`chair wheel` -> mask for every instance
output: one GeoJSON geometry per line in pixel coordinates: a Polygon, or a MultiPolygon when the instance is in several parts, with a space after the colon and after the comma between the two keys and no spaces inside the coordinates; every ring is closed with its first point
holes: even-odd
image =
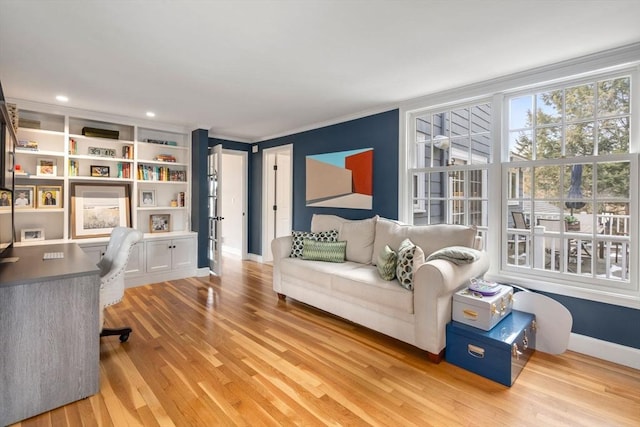
{"type": "Polygon", "coordinates": [[[129,337],[129,333],[124,333],[120,335],[119,339],[121,343],[123,343],[127,341],[129,337]]]}

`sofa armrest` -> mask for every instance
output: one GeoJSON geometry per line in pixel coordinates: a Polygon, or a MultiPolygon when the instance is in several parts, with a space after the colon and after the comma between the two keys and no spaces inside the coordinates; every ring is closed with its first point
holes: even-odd
{"type": "Polygon", "coordinates": [[[273,239],[271,243],[271,248],[274,261],[274,265],[280,258],[285,258],[290,256],[292,243],[292,236],[288,235],[289,236],[284,236],[273,239]]]}
{"type": "Polygon", "coordinates": [[[280,270],[280,260],[289,257],[291,252],[292,240],[292,235],[284,236],[273,239],[271,243],[271,247],[273,258],[273,290],[279,294],[282,294],[282,282],[280,270]]]}
{"type": "Polygon", "coordinates": [[[451,321],[452,305],[452,295],[460,289],[468,286],[470,279],[482,276],[489,268],[489,256],[487,252],[483,251],[478,259],[472,263],[457,265],[445,260],[432,260],[421,265],[414,274],[414,308],[417,346],[438,355],[444,348],[446,344],[446,324],[451,321]]]}

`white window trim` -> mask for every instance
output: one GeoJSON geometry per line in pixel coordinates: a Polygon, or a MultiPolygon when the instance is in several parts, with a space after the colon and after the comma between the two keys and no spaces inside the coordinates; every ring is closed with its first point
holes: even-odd
{"type": "MultiPolygon", "coordinates": [[[[581,75],[609,74],[623,69],[632,74],[631,115],[637,118],[640,107],[640,42],[596,54],[574,59],[508,76],[410,100],[400,105],[399,124],[399,171],[400,175],[398,192],[399,220],[411,223],[413,214],[411,198],[412,179],[409,172],[415,133],[415,117],[424,111],[445,108],[451,105],[474,102],[489,95],[492,99],[492,138],[494,145],[494,157],[500,157],[501,150],[509,150],[502,146],[503,130],[503,94],[540,86],[544,84],[552,85],[563,81],[574,80],[581,75]]],[[[629,291],[577,288],[568,283],[541,278],[523,277],[500,270],[502,239],[493,238],[486,242],[486,248],[491,254],[491,266],[486,278],[506,283],[516,283],[532,289],[563,295],[640,309],[640,290],[629,291]]],[[[489,167],[489,230],[502,230],[503,215],[506,210],[506,188],[503,184],[502,166],[500,161],[494,161],[489,167]],[[501,203],[491,203],[496,197],[500,197],[501,203]]],[[[630,151],[637,154],[633,161],[637,162],[640,145],[640,120],[632,120],[630,131],[630,151]]],[[[632,237],[633,253],[640,257],[638,225],[632,237]]],[[[631,211],[638,212],[638,198],[635,194],[631,201],[631,211]]],[[[636,258],[635,276],[630,279],[637,284],[640,264],[636,258]]],[[[638,174],[633,171],[631,181],[640,184],[638,174]]]]}

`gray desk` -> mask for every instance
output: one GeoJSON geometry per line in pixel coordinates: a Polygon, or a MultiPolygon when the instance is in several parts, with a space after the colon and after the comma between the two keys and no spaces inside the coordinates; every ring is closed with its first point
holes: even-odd
{"type": "Polygon", "coordinates": [[[4,426],[89,396],[99,391],[99,269],[76,243],[12,248],[10,256],[20,257],[16,263],[0,264],[0,426],[4,426]],[[63,259],[43,260],[43,252],[64,252],[63,259]]]}

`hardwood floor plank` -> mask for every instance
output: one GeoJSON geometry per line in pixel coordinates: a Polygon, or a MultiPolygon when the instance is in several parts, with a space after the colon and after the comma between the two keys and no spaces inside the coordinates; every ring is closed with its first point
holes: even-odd
{"type": "Polygon", "coordinates": [[[635,426],[640,424],[640,371],[571,352],[557,356],[535,353],[511,389],[444,362],[437,365],[427,361],[424,351],[295,301],[280,301],[271,288],[271,266],[225,257],[223,278],[190,278],[127,289],[124,301],[105,311],[109,325],[130,325],[135,329],[127,343],[121,344],[115,336],[101,339],[101,384],[100,393],[22,422],[15,426],[180,426],[436,426],[635,426]]]}

